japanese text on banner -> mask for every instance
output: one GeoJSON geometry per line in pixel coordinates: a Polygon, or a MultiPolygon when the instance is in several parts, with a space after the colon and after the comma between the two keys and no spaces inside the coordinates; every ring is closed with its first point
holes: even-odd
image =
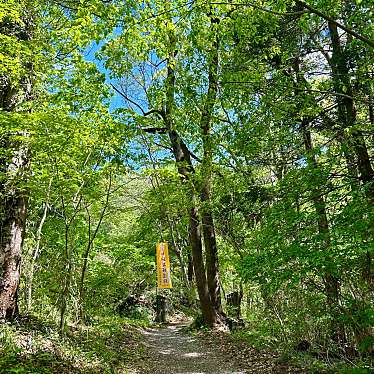
{"type": "Polygon", "coordinates": [[[157,274],[157,278],[158,288],[172,288],[171,280],[170,267],[170,263],[168,249],[168,242],[161,242],[156,244],[156,252],[157,274]]]}

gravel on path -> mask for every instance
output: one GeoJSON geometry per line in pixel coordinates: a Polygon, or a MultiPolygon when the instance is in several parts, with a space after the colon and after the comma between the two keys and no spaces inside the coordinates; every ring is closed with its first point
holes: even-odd
{"type": "Polygon", "coordinates": [[[149,329],[143,330],[145,350],[149,359],[146,360],[146,368],[143,364],[142,373],[185,374],[245,374],[244,370],[237,367],[234,362],[225,359],[225,355],[221,354],[219,351],[207,346],[199,339],[189,335],[182,330],[185,325],[181,324],[177,324],[158,329],[149,329]]]}

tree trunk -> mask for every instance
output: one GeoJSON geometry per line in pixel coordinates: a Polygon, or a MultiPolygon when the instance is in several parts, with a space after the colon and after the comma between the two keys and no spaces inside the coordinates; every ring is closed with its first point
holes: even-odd
{"type": "MultiPolygon", "coordinates": [[[[215,36],[212,47],[207,56],[208,62],[208,89],[200,121],[200,125],[203,145],[202,174],[201,200],[203,205],[202,212],[202,227],[206,256],[206,269],[208,286],[211,300],[217,314],[222,315],[222,309],[219,270],[218,251],[213,217],[211,207],[212,174],[213,162],[213,142],[211,133],[212,117],[217,97],[218,87],[219,48],[219,38],[215,36]]],[[[218,18],[211,16],[211,24],[213,31],[217,31],[216,26],[219,22],[218,18]]]]}
{"type": "Polygon", "coordinates": [[[210,297],[213,305],[215,309],[218,314],[222,314],[221,293],[220,281],[219,272],[219,266],[218,253],[215,232],[212,215],[209,211],[202,214],[202,220],[204,241],[206,254],[206,267],[207,279],[210,297]]]}
{"type": "Polygon", "coordinates": [[[66,316],[68,301],[70,294],[70,285],[71,283],[72,269],[71,252],[69,240],[69,231],[70,227],[65,216],[65,231],[64,235],[65,239],[65,249],[64,247],[65,253],[64,252],[65,257],[64,260],[65,264],[63,282],[61,295],[60,314],[60,319],[59,326],[60,334],[63,335],[66,320],[66,316]]]}
{"type": "Polygon", "coordinates": [[[190,237],[192,252],[192,256],[198,293],[202,312],[204,319],[208,326],[213,327],[217,321],[217,317],[211,300],[204,266],[203,255],[202,256],[201,234],[199,224],[197,208],[193,207],[190,211],[190,237]]]}
{"type": "Polygon", "coordinates": [[[169,57],[167,63],[167,75],[165,83],[166,97],[165,109],[162,113],[162,117],[167,130],[173,153],[182,182],[189,184],[189,196],[192,204],[189,210],[190,240],[197,288],[204,321],[209,327],[213,327],[217,320],[215,312],[210,298],[202,252],[202,245],[200,227],[200,222],[198,214],[196,192],[193,184],[191,180],[191,176],[195,172],[191,160],[190,153],[187,147],[176,131],[173,118],[173,114],[175,102],[174,96],[175,88],[175,75],[174,66],[176,54],[176,41],[174,33],[170,31],[169,40],[169,57]]]}
{"type": "MultiPolygon", "coordinates": [[[[349,67],[346,54],[341,44],[339,35],[335,24],[331,22],[328,23],[332,48],[331,67],[335,91],[343,96],[337,96],[338,112],[338,118],[343,131],[348,128],[356,125],[356,113],[355,104],[353,98],[353,90],[349,75],[349,67]]],[[[374,171],[371,164],[364,136],[359,129],[355,128],[348,134],[348,146],[350,145],[354,152],[356,160],[356,167],[359,173],[359,178],[363,185],[364,191],[369,207],[373,209],[374,203],[374,171]]],[[[362,259],[362,269],[363,279],[366,281],[371,297],[374,292],[374,269],[372,259],[372,254],[368,251],[362,259]]],[[[368,239],[370,242],[374,233],[374,221],[369,222],[368,239]]],[[[370,109],[369,105],[369,119],[371,120],[370,109]]],[[[369,96],[372,94],[369,88],[369,96]]],[[[369,104],[372,104],[369,97],[369,104]]]]}
{"type": "MultiPolygon", "coordinates": [[[[353,90],[349,75],[349,70],[346,55],[341,44],[336,24],[329,22],[328,25],[332,47],[331,68],[335,91],[342,96],[337,96],[338,112],[338,117],[342,130],[352,127],[356,124],[356,111],[353,99],[353,90]]],[[[355,154],[357,161],[357,168],[359,172],[361,181],[364,185],[364,191],[369,204],[373,207],[374,201],[374,171],[371,164],[367,149],[366,143],[361,131],[355,128],[350,134],[348,138],[348,147],[351,146],[355,154]]]]}
{"type": "Polygon", "coordinates": [[[87,216],[88,220],[88,239],[86,249],[84,253],[82,269],[81,270],[81,275],[79,285],[79,317],[82,321],[84,318],[84,311],[83,304],[85,291],[84,286],[86,274],[88,266],[88,261],[90,253],[93,247],[94,242],[102,223],[104,216],[109,205],[109,202],[112,184],[112,174],[111,171],[109,175],[108,188],[106,194],[105,202],[100,214],[98,222],[95,229],[93,233],[91,231],[91,216],[88,207],[86,207],[87,216]]]}
{"type": "Polygon", "coordinates": [[[193,282],[194,272],[193,264],[192,259],[191,253],[188,253],[188,272],[187,274],[188,280],[191,284],[193,282]]]}
{"type": "MultiPolygon", "coordinates": [[[[345,342],[345,332],[344,327],[340,321],[339,323],[340,284],[339,279],[332,272],[325,271],[324,276],[325,288],[325,292],[327,300],[327,304],[332,320],[333,340],[342,347],[345,342]]],[[[323,245],[326,251],[328,251],[331,244],[329,225],[327,217],[326,204],[320,188],[318,185],[312,187],[312,198],[317,217],[318,229],[323,241],[323,245]]],[[[306,121],[302,121],[304,146],[307,156],[308,163],[314,171],[318,171],[318,164],[313,152],[313,145],[310,131],[306,128],[308,124],[306,121]]],[[[333,263],[333,259],[328,255],[326,257],[329,262],[333,263]]]]}
{"type": "Polygon", "coordinates": [[[231,316],[239,320],[241,319],[241,304],[243,296],[243,291],[241,287],[240,291],[233,291],[232,293],[228,294],[226,298],[227,304],[231,308],[230,312],[231,316]]]}
{"type": "Polygon", "coordinates": [[[167,322],[168,312],[168,303],[166,297],[161,295],[157,295],[156,298],[156,316],[155,321],[161,323],[165,323],[167,322]]]}
{"type": "MultiPolygon", "coordinates": [[[[27,175],[27,171],[29,164],[28,157],[28,149],[22,141],[12,139],[12,131],[6,131],[1,143],[8,155],[0,158],[0,171],[3,175],[5,182],[0,182],[0,270],[0,321],[10,320],[15,317],[18,311],[17,296],[20,277],[20,269],[23,239],[25,228],[27,204],[27,192],[22,184],[27,175]]],[[[28,61],[23,61],[24,65],[25,75],[14,82],[12,76],[8,76],[6,71],[0,73],[0,110],[10,113],[15,112],[23,102],[31,100],[31,94],[33,79],[33,67],[28,61]]],[[[33,15],[31,9],[22,9],[22,23],[15,24],[4,21],[0,25],[2,34],[17,38],[18,40],[30,43],[32,38],[33,22],[33,15]]],[[[29,135],[22,130],[15,134],[25,138],[29,135]]]]}
{"type": "Polygon", "coordinates": [[[36,234],[36,239],[35,246],[33,251],[31,260],[27,286],[26,295],[27,311],[30,312],[32,308],[32,299],[33,281],[35,270],[35,265],[38,257],[40,253],[40,244],[42,235],[42,231],[44,224],[46,220],[49,207],[49,200],[51,189],[53,178],[50,178],[47,193],[46,200],[44,206],[43,212],[36,234]]]}
{"type": "Polygon", "coordinates": [[[21,251],[23,240],[24,231],[26,216],[26,206],[27,198],[20,193],[15,191],[18,195],[6,200],[5,205],[5,216],[2,217],[0,239],[0,263],[1,269],[0,292],[0,322],[13,319],[18,314],[17,296],[20,277],[21,251]]]}
{"type": "MultiPolygon", "coordinates": [[[[10,136],[7,136],[8,140],[4,142],[5,149],[11,153],[10,159],[4,158],[0,159],[0,170],[3,174],[4,182],[0,184],[0,261],[0,322],[13,319],[18,312],[17,299],[18,288],[20,279],[20,269],[23,240],[26,222],[27,202],[28,200],[26,188],[22,186],[29,164],[27,147],[20,141],[9,141],[10,136]]],[[[27,137],[27,133],[22,133],[21,136],[27,137]]]]}
{"type": "Polygon", "coordinates": [[[32,299],[33,281],[35,269],[35,265],[40,252],[40,246],[42,229],[44,225],[47,216],[48,208],[48,203],[46,202],[43,210],[43,214],[37,230],[35,246],[33,251],[31,260],[30,264],[30,268],[28,278],[28,283],[26,287],[27,299],[27,312],[30,312],[32,308],[32,299]]]}
{"type": "Polygon", "coordinates": [[[173,151],[177,164],[179,173],[184,183],[190,183],[190,196],[192,204],[189,211],[190,241],[192,252],[192,257],[195,274],[197,288],[202,312],[205,323],[210,327],[213,327],[216,322],[216,314],[213,307],[209,292],[202,251],[202,244],[200,227],[200,223],[197,206],[196,195],[190,180],[190,174],[193,169],[188,149],[175,131],[169,131],[169,137],[173,147],[173,151]]]}

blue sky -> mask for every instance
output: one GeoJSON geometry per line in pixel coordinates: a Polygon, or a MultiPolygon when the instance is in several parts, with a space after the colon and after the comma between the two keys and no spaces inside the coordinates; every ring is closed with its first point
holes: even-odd
{"type": "MultiPolygon", "coordinates": [[[[83,55],[85,60],[90,62],[94,62],[101,73],[105,74],[107,84],[116,83],[113,79],[110,78],[110,71],[105,68],[103,61],[97,59],[96,54],[105,43],[105,41],[98,42],[100,43],[93,42],[91,46],[87,48],[83,55]]],[[[118,93],[113,90],[113,95],[111,99],[110,110],[112,111],[118,108],[124,107],[126,104],[123,99],[118,93]]]]}

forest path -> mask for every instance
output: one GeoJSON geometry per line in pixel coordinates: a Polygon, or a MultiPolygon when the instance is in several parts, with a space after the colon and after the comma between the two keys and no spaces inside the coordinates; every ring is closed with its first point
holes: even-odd
{"type": "Polygon", "coordinates": [[[142,349],[141,359],[135,372],[143,374],[159,373],[166,374],[296,374],[305,374],[310,372],[307,368],[296,366],[284,360],[275,352],[260,350],[250,346],[246,342],[235,339],[229,334],[221,332],[191,335],[185,328],[189,324],[184,322],[173,323],[163,328],[149,328],[141,330],[142,337],[141,341],[142,349]]]}
{"type": "Polygon", "coordinates": [[[164,328],[152,329],[143,330],[145,348],[148,359],[142,362],[142,373],[185,374],[244,374],[246,371],[237,367],[233,361],[228,359],[215,347],[211,347],[207,345],[200,339],[192,336],[183,331],[184,324],[171,324],[164,328]]]}

